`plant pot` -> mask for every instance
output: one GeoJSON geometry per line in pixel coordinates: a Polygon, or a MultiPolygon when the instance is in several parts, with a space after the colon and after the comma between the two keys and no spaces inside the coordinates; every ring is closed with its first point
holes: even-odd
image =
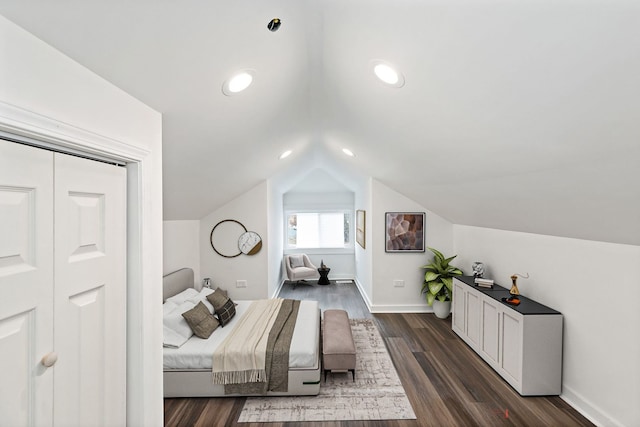
{"type": "Polygon", "coordinates": [[[448,301],[442,302],[436,299],[433,303],[433,309],[434,313],[438,318],[442,319],[446,319],[449,315],[451,311],[451,301],[448,301]]]}

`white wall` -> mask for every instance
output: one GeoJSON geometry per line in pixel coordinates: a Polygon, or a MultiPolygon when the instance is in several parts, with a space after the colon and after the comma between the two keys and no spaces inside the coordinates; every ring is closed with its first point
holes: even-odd
{"type": "MultiPolygon", "coordinates": [[[[197,279],[200,283],[203,277],[211,277],[213,285],[228,290],[230,297],[236,299],[251,300],[269,297],[268,273],[268,257],[270,236],[268,234],[269,227],[268,222],[267,183],[264,181],[237,198],[207,216],[200,221],[199,243],[200,257],[200,275],[197,279]],[[233,258],[228,258],[221,256],[214,251],[210,243],[210,233],[214,226],[224,219],[237,220],[245,226],[248,231],[255,231],[263,238],[262,248],[257,254],[250,256],[242,254],[233,258]],[[237,280],[247,280],[247,288],[237,288],[237,280]]],[[[236,244],[238,236],[233,236],[228,244],[236,244]]]]}
{"type": "Polygon", "coordinates": [[[284,232],[283,217],[284,213],[283,208],[283,193],[270,179],[267,183],[267,204],[268,236],[271,237],[267,239],[268,251],[268,269],[267,267],[268,286],[267,293],[269,298],[275,298],[285,277],[283,263],[283,239],[272,236],[283,236],[284,232]]]}
{"type": "Polygon", "coordinates": [[[163,425],[162,374],[161,282],[162,278],[162,166],[161,115],[154,111],[4,18],[0,16],[0,130],[24,135],[92,153],[97,153],[133,160],[128,166],[128,276],[127,421],[129,425],[144,426],[163,425]]]}
{"type": "Polygon", "coordinates": [[[427,247],[434,247],[448,256],[452,254],[453,230],[452,224],[431,212],[417,203],[377,181],[372,180],[371,242],[367,246],[367,250],[372,250],[372,295],[367,294],[365,298],[371,305],[370,309],[375,312],[429,312],[433,310],[427,306],[424,296],[420,293],[425,272],[420,267],[428,263],[432,257],[427,249],[425,253],[385,253],[385,212],[426,212],[425,243],[427,247]],[[394,280],[404,280],[404,287],[394,287],[394,280]]]}
{"type": "Polygon", "coordinates": [[[518,288],[522,294],[561,312],[564,318],[563,398],[597,424],[609,426],[640,426],[640,340],[639,329],[640,323],[638,270],[640,266],[640,247],[456,225],[454,229],[454,251],[459,253],[460,265],[467,274],[471,274],[471,264],[475,261],[484,261],[487,271],[485,275],[508,289],[512,273],[529,273],[530,279],[518,279],[518,288]]]}
{"type": "Polygon", "coordinates": [[[200,272],[200,245],[199,241],[200,231],[200,221],[196,220],[189,220],[177,221],[163,221],[163,273],[164,275],[182,268],[191,268],[194,272],[194,277],[198,290],[202,282],[198,279],[201,277],[200,272]]]}
{"type": "Polygon", "coordinates": [[[355,245],[355,268],[356,272],[355,277],[356,282],[365,301],[370,308],[372,304],[373,288],[372,272],[373,268],[373,250],[375,247],[372,236],[373,222],[372,187],[374,181],[369,177],[360,181],[355,192],[355,210],[365,210],[365,247],[363,248],[358,244],[355,245]]]}

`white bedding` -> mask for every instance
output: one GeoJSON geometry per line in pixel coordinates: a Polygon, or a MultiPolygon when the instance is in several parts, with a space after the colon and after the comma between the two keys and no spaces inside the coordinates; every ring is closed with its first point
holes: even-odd
{"type": "MultiPolygon", "coordinates": [[[[240,318],[248,308],[252,301],[233,301],[237,303],[236,314],[229,324],[222,328],[218,327],[208,339],[203,339],[193,336],[179,348],[164,348],[164,369],[212,369],[212,356],[215,349],[226,337],[240,318]]],[[[289,368],[314,368],[318,359],[319,332],[320,328],[319,307],[317,301],[310,301],[302,300],[300,306],[291,344],[289,358],[289,368]]]]}

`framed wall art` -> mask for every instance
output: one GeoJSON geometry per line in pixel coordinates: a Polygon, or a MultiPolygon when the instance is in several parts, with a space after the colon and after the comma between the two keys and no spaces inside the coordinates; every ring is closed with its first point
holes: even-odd
{"type": "Polygon", "coordinates": [[[425,212],[387,212],[385,215],[385,252],[425,252],[425,212]]]}
{"type": "Polygon", "coordinates": [[[366,212],[363,210],[356,210],[356,241],[364,250],[365,246],[365,238],[366,224],[365,226],[366,212]]]}

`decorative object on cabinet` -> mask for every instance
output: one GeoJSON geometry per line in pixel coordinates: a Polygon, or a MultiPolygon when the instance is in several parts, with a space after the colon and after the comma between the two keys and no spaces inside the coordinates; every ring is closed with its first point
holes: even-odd
{"type": "Polygon", "coordinates": [[[483,263],[478,261],[477,261],[472,264],[472,268],[474,277],[478,278],[482,278],[484,276],[485,268],[483,263]]]}
{"type": "Polygon", "coordinates": [[[364,250],[365,246],[365,238],[366,224],[365,226],[366,212],[363,210],[356,210],[356,241],[364,250]]]}
{"type": "Polygon", "coordinates": [[[525,276],[516,273],[511,276],[512,284],[511,288],[509,292],[510,293],[510,297],[503,300],[506,302],[513,305],[517,305],[521,302],[518,297],[520,294],[519,290],[517,286],[517,278],[520,277],[525,278],[529,278],[529,273],[525,276]]]}
{"type": "Polygon", "coordinates": [[[387,212],[385,215],[385,252],[425,252],[424,234],[425,224],[425,212],[387,212]]]}
{"type": "Polygon", "coordinates": [[[493,279],[487,279],[478,277],[474,277],[474,282],[477,286],[485,288],[492,288],[494,283],[493,279]]]}
{"type": "Polygon", "coordinates": [[[520,300],[518,296],[513,296],[513,295],[509,297],[504,297],[500,299],[507,304],[516,306],[520,304],[521,301],[520,300]]]}
{"type": "Polygon", "coordinates": [[[255,231],[248,231],[244,225],[238,221],[233,219],[225,219],[217,223],[212,229],[210,235],[210,243],[213,249],[217,254],[226,258],[233,258],[243,254],[250,255],[254,255],[261,249],[262,243],[261,237],[255,231]]]}
{"type": "Polygon", "coordinates": [[[520,295],[519,291],[517,287],[517,278],[520,277],[524,279],[528,279],[530,274],[526,273],[526,277],[518,273],[516,273],[511,276],[512,284],[512,286],[510,290],[510,294],[513,295],[520,295]]]}
{"type": "Polygon", "coordinates": [[[438,318],[442,319],[447,318],[451,310],[451,304],[453,284],[453,277],[462,275],[462,271],[449,263],[458,255],[447,258],[440,252],[433,248],[428,248],[434,255],[433,261],[429,264],[422,267],[426,270],[425,277],[421,292],[426,294],[426,301],[429,306],[433,306],[434,312],[438,318]]]}
{"type": "Polygon", "coordinates": [[[452,329],[459,336],[521,395],[559,395],[562,390],[562,364],[563,318],[561,313],[523,296],[519,296],[520,304],[515,306],[501,300],[510,297],[509,290],[496,284],[491,290],[475,287],[473,276],[460,276],[453,279],[453,308],[452,329]]]}

